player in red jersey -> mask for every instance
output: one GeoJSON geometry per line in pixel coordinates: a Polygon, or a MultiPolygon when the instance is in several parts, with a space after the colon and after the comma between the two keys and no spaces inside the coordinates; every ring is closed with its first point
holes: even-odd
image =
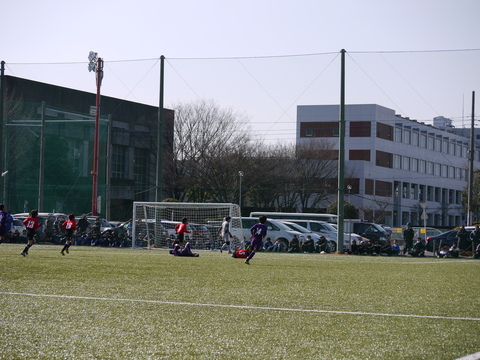
{"type": "Polygon", "coordinates": [[[187,226],[188,222],[188,218],[186,217],[182,218],[182,220],[183,221],[175,226],[175,230],[177,234],[177,239],[180,245],[182,246],[184,242],[184,235],[185,233],[189,233],[192,232],[188,230],[187,226]]]}
{"type": "Polygon", "coordinates": [[[34,244],[35,240],[34,235],[35,237],[36,229],[37,229],[42,226],[41,222],[39,221],[37,217],[38,213],[37,209],[30,211],[30,216],[26,219],[23,222],[26,228],[27,234],[27,238],[28,242],[26,247],[25,248],[21,253],[24,257],[28,255],[28,252],[31,246],[34,244]]]}
{"type": "Polygon", "coordinates": [[[69,248],[73,241],[74,233],[76,229],[76,224],[75,217],[74,213],[70,213],[68,216],[68,220],[62,223],[62,228],[63,226],[66,230],[66,241],[64,246],[60,254],[65,255],[64,250],[68,255],[69,251],[69,248]]]}

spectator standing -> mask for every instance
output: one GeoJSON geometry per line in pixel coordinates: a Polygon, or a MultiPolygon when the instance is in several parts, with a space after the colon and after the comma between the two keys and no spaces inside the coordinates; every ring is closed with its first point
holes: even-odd
{"type": "Polygon", "coordinates": [[[21,255],[25,257],[28,255],[29,250],[33,245],[35,241],[35,236],[36,230],[42,226],[41,222],[37,219],[38,214],[38,210],[37,209],[30,211],[30,216],[22,222],[26,225],[25,226],[27,231],[27,241],[28,241],[27,245],[23,251],[22,251],[21,255]]]}
{"type": "Polygon", "coordinates": [[[458,247],[460,251],[465,251],[469,250],[471,245],[470,242],[470,237],[467,231],[466,230],[464,225],[463,224],[457,234],[458,246],[458,247]]]}
{"type": "Polygon", "coordinates": [[[223,241],[223,244],[220,250],[221,253],[224,249],[228,249],[228,253],[230,254],[232,253],[230,239],[233,237],[230,231],[230,225],[231,217],[227,216],[222,224],[222,225],[219,231],[221,237],[223,241]]]}
{"type": "Polygon", "coordinates": [[[403,251],[404,256],[407,252],[410,253],[413,247],[414,231],[412,227],[410,222],[406,223],[406,227],[403,232],[403,236],[405,243],[403,250],[403,251]]]}
{"type": "Polygon", "coordinates": [[[54,234],[54,221],[52,216],[48,216],[47,221],[46,219],[45,236],[45,241],[50,241],[52,238],[54,234]]]}
{"type": "Polygon", "coordinates": [[[80,235],[82,235],[86,233],[88,228],[91,228],[91,225],[86,216],[87,215],[83,215],[79,220],[77,224],[77,228],[80,233],[80,235]]]}
{"type": "Polygon", "coordinates": [[[68,220],[62,223],[62,227],[65,228],[66,232],[66,241],[64,246],[61,252],[62,256],[66,254],[63,252],[69,253],[69,247],[71,246],[76,228],[76,224],[75,217],[74,213],[70,213],[68,216],[68,220]]]}

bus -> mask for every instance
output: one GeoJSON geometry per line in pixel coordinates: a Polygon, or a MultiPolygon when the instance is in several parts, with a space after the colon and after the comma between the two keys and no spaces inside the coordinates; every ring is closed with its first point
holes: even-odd
{"type": "Polygon", "coordinates": [[[294,213],[272,212],[251,212],[250,217],[258,218],[259,216],[264,215],[268,218],[273,219],[279,219],[302,220],[311,220],[322,221],[332,223],[337,223],[338,216],[333,214],[311,213],[294,213]]]}

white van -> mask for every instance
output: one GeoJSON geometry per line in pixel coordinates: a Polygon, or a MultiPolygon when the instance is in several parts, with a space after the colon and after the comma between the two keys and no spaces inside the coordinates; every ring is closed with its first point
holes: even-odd
{"type": "MultiPolygon", "coordinates": [[[[293,237],[293,235],[296,235],[301,243],[305,242],[306,237],[302,233],[293,230],[278,220],[271,219],[267,219],[265,224],[267,227],[267,238],[270,238],[274,243],[277,239],[284,243],[284,248],[288,248],[289,243],[293,237]]],[[[242,230],[244,239],[244,242],[250,239],[251,235],[250,228],[258,222],[258,218],[248,217],[242,217],[242,230]]]]}
{"type": "MultiPolygon", "coordinates": [[[[337,237],[338,233],[337,229],[334,224],[331,224],[327,222],[311,220],[306,220],[290,219],[292,220],[285,220],[291,222],[301,225],[311,231],[322,235],[331,242],[330,247],[332,252],[336,251],[338,247],[337,244],[337,237]]],[[[362,237],[355,233],[344,233],[344,249],[350,249],[351,241],[355,239],[358,244],[361,240],[362,242],[362,237]]]]}

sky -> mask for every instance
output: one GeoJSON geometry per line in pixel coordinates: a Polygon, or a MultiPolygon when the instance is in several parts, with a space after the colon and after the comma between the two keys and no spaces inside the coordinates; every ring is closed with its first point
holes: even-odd
{"type": "Polygon", "coordinates": [[[177,104],[194,102],[201,99],[212,100],[221,108],[231,109],[250,120],[248,124],[256,138],[269,143],[293,142],[296,138],[296,105],[340,104],[340,88],[341,50],[346,49],[346,104],[378,104],[395,110],[397,114],[430,124],[436,115],[451,118],[455,127],[469,127],[472,110],[472,91],[480,91],[480,0],[243,0],[138,0],[56,1],[11,0],[2,4],[0,59],[6,62],[5,74],[95,93],[95,75],[87,70],[89,51],[96,51],[105,63],[101,95],[158,106],[159,100],[160,55],[165,56],[165,107],[172,108],[177,104]]]}

